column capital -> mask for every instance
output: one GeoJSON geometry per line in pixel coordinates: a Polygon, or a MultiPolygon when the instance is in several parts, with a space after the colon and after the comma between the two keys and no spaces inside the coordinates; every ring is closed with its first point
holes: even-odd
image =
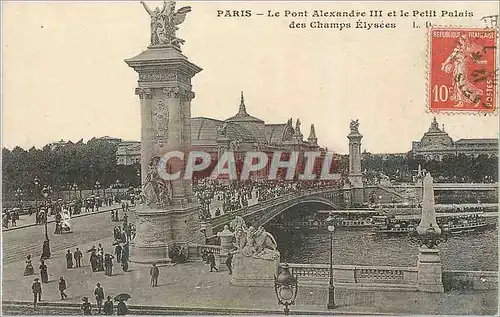
{"type": "Polygon", "coordinates": [[[163,88],[163,92],[167,95],[168,98],[178,98],[184,101],[189,101],[195,98],[195,94],[193,91],[176,86],[172,86],[174,87],[167,87],[163,88]]]}
{"type": "Polygon", "coordinates": [[[136,88],[135,90],[135,94],[139,96],[141,100],[142,99],[152,99],[152,94],[153,96],[152,90],[149,88],[136,88]]]}

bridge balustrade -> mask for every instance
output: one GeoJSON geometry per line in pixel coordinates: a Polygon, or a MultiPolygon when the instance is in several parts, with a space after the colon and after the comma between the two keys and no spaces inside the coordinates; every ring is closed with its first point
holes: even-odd
{"type": "MultiPolygon", "coordinates": [[[[334,265],[333,269],[334,283],[336,287],[372,288],[376,289],[397,290],[404,290],[413,291],[417,289],[417,275],[418,271],[416,267],[365,266],[347,265],[334,265]]],[[[302,285],[324,287],[329,284],[329,264],[299,264],[289,263],[290,269],[292,274],[298,277],[299,283],[302,285]]]]}

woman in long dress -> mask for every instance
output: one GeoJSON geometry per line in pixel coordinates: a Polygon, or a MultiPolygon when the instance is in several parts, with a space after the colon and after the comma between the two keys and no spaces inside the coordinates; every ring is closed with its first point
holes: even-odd
{"type": "Polygon", "coordinates": [[[32,256],[28,255],[26,260],[25,263],[26,263],[24,272],[24,276],[34,275],[34,268],[31,261],[31,257],[32,256]]]}
{"type": "Polygon", "coordinates": [[[470,43],[467,37],[463,35],[459,38],[456,46],[452,52],[442,64],[441,70],[446,73],[453,75],[453,91],[450,99],[458,103],[453,107],[463,107],[464,103],[473,104],[475,108],[478,106],[483,94],[483,91],[475,86],[468,78],[468,70],[467,68],[469,59],[478,64],[486,64],[487,60],[478,60],[478,54],[482,49],[480,46],[470,43]]]}
{"type": "Polygon", "coordinates": [[[48,283],[48,269],[44,262],[44,260],[41,260],[41,262],[40,267],[39,265],[41,279],[42,283],[48,283]]]}

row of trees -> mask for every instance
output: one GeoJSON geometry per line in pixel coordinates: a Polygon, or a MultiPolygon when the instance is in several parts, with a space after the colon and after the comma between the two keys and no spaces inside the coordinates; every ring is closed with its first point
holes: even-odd
{"type": "Polygon", "coordinates": [[[118,165],[116,161],[117,144],[111,142],[94,138],[86,143],[82,141],[61,146],[55,147],[48,145],[41,149],[32,148],[26,151],[20,147],[16,147],[11,151],[6,148],[2,149],[2,176],[3,184],[2,189],[4,197],[13,199],[13,195],[21,196],[25,199],[32,198],[36,195],[40,195],[44,186],[50,186],[52,191],[82,189],[92,189],[97,187],[96,182],[103,188],[109,188],[117,185],[138,187],[140,183],[140,169],[138,164],[128,166],[118,165]],[[34,182],[38,179],[38,187],[34,182]]]}

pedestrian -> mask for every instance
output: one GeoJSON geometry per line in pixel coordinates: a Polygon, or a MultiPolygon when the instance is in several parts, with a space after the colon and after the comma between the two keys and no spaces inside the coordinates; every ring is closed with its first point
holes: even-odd
{"type": "Polygon", "coordinates": [[[67,269],[71,269],[73,266],[73,255],[72,255],[70,250],[68,250],[66,254],[67,269]]]}
{"type": "Polygon", "coordinates": [[[110,276],[112,275],[112,271],[113,263],[114,256],[110,254],[105,254],[104,264],[105,268],[105,275],[110,276]]]}
{"type": "Polygon", "coordinates": [[[99,315],[101,313],[102,303],[105,297],[103,288],[102,288],[100,283],[97,283],[97,287],[95,288],[94,293],[96,300],[98,311],[99,315]]]}
{"type": "Polygon", "coordinates": [[[229,275],[232,275],[232,264],[233,254],[230,252],[229,251],[228,256],[225,263],[226,263],[226,265],[229,271],[229,275]]]}
{"type": "Polygon", "coordinates": [[[150,268],[151,281],[151,285],[154,287],[158,286],[157,285],[159,274],[159,269],[156,264],[157,263],[153,263],[151,269],[150,268]]]}
{"type": "Polygon", "coordinates": [[[112,315],[114,314],[114,310],[113,301],[111,300],[111,296],[107,296],[107,299],[103,306],[103,313],[106,315],[112,315]]]}
{"type": "Polygon", "coordinates": [[[67,288],[66,282],[63,277],[60,277],[59,284],[59,289],[61,297],[61,300],[63,300],[67,298],[68,297],[66,293],[64,292],[67,288]]]}
{"type": "Polygon", "coordinates": [[[83,315],[92,315],[91,310],[92,309],[91,306],[90,302],[89,302],[87,297],[83,297],[83,302],[81,306],[82,311],[83,315]]]}
{"type": "Polygon", "coordinates": [[[94,272],[98,271],[98,257],[95,252],[96,251],[92,251],[90,257],[90,262],[92,269],[93,273],[94,272]]]}
{"type": "Polygon", "coordinates": [[[26,265],[25,267],[24,276],[34,275],[34,268],[31,261],[31,257],[32,256],[28,255],[26,261],[25,260],[26,265]]]}
{"type": "Polygon", "coordinates": [[[48,283],[48,269],[44,262],[44,260],[41,260],[41,263],[39,267],[41,279],[42,284],[43,283],[48,283]]]}
{"type": "Polygon", "coordinates": [[[32,285],[33,299],[33,304],[35,308],[37,303],[41,301],[42,289],[42,288],[38,278],[36,278],[35,277],[34,282],[32,285]]]}
{"type": "Polygon", "coordinates": [[[128,313],[128,309],[123,299],[120,299],[117,305],[117,315],[127,315],[128,313]]]}
{"type": "Polygon", "coordinates": [[[76,248],[76,249],[73,255],[75,260],[76,267],[81,267],[81,259],[83,256],[82,252],[78,249],[80,248],[76,248]]]}
{"type": "Polygon", "coordinates": [[[210,272],[214,272],[212,271],[214,270],[218,272],[218,268],[216,266],[215,256],[212,250],[210,250],[208,255],[208,259],[210,264],[210,272]]]}
{"type": "Polygon", "coordinates": [[[118,264],[119,263],[121,262],[122,251],[122,247],[120,243],[117,243],[117,244],[115,248],[115,253],[118,264]]]}
{"type": "Polygon", "coordinates": [[[115,211],[113,210],[111,210],[111,221],[114,222],[115,220],[115,211]]]}

